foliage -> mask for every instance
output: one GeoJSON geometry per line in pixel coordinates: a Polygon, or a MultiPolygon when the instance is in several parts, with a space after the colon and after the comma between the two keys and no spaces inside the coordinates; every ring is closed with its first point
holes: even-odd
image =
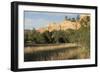
{"type": "Polygon", "coordinates": [[[26,44],[28,40],[29,41],[33,43],[39,44],[48,43],[65,43],[69,42],[67,35],[68,34],[64,31],[58,30],[60,31],[51,31],[53,32],[45,31],[44,33],[40,33],[34,30],[30,31],[32,30],[29,31],[24,34],[24,40],[26,44]]]}
{"type": "Polygon", "coordinates": [[[85,47],[86,48],[90,48],[90,18],[91,17],[88,16],[84,17],[84,19],[82,19],[79,21],[81,25],[80,29],[76,30],[68,29],[67,32],[68,30],[68,35],[70,42],[73,42],[78,43],[85,47]]]}

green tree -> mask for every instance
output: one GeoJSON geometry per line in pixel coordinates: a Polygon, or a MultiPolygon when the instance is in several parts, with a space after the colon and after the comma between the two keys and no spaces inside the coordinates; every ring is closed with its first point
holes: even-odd
{"type": "Polygon", "coordinates": [[[46,31],[43,33],[43,37],[44,37],[46,42],[49,43],[53,42],[52,41],[52,39],[51,35],[52,37],[52,32],[46,31]]]}
{"type": "Polygon", "coordinates": [[[68,16],[65,16],[65,20],[68,20],[68,16]]]}
{"type": "Polygon", "coordinates": [[[75,18],[72,18],[71,21],[74,22],[76,21],[75,18]]]}
{"type": "Polygon", "coordinates": [[[53,43],[68,43],[69,41],[67,33],[64,31],[61,30],[57,31],[53,31],[52,33],[53,43]]]}

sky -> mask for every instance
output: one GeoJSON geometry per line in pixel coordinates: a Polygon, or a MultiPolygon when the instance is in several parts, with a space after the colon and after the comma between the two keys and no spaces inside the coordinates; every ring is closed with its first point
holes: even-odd
{"type": "Polygon", "coordinates": [[[42,28],[48,26],[48,24],[53,23],[59,23],[63,21],[64,21],[66,15],[68,18],[76,18],[78,14],[79,15],[80,14],[72,13],[67,13],[53,12],[44,12],[30,11],[24,11],[24,29],[31,29],[36,28],[34,29],[42,28]]]}

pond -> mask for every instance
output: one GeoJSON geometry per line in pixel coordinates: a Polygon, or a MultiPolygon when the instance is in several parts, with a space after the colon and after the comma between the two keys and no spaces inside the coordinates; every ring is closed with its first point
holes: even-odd
{"type": "Polygon", "coordinates": [[[24,60],[25,62],[30,61],[41,61],[56,60],[63,60],[78,59],[85,59],[90,57],[90,52],[86,49],[82,48],[80,45],[73,43],[65,43],[63,44],[45,44],[47,45],[43,44],[39,45],[39,44],[32,46],[30,46],[24,47],[24,60]]]}

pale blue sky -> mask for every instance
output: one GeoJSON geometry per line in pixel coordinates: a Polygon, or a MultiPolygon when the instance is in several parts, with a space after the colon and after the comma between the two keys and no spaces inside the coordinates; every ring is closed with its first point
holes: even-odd
{"type": "Polygon", "coordinates": [[[25,11],[24,14],[24,29],[31,29],[35,28],[36,29],[47,26],[49,23],[58,23],[64,21],[66,15],[68,18],[76,18],[78,14],[72,13],[74,14],[70,13],[65,13],[51,12],[38,12],[34,11],[36,12],[32,11],[25,11]]]}

